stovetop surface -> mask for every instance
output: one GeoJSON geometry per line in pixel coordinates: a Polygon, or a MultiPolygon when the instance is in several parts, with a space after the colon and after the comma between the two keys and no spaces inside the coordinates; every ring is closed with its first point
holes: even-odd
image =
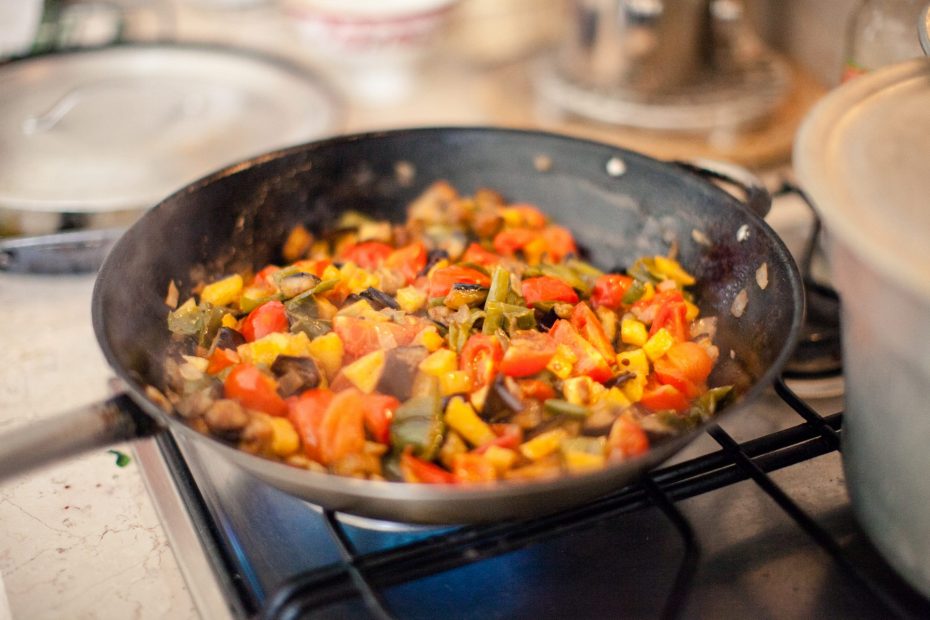
{"type": "MultiPolygon", "coordinates": [[[[845,489],[840,454],[832,442],[842,416],[834,415],[808,423],[773,392],[742,416],[728,419],[721,436],[705,434],[646,480],[645,486],[632,486],[590,506],[527,522],[455,528],[420,528],[333,515],[267,486],[212,454],[209,446],[163,441],[160,452],[187,495],[186,508],[201,525],[201,548],[176,549],[183,565],[185,554],[205,554],[219,578],[220,589],[233,616],[300,617],[312,612],[314,617],[484,618],[723,617],[807,618],[811,616],[857,618],[930,615],[930,605],[895,576],[857,527],[845,489]],[[737,463],[746,454],[765,473],[761,484],[737,463]],[[793,517],[794,511],[830,540],[826,548],[793,517]],[[771,482],[790,499],[786,509],[764,487],[771,482]],[[744,447],[735,456],[720,449],[731,439],[744,447]]],[[[823,414],[838,412],[839,398],[812,401],[823,414]]]]}

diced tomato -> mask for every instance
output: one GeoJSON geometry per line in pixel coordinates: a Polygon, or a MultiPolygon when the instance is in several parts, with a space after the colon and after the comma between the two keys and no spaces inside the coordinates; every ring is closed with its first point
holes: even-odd
{"type": "Polygon", "coordinates": [[[453,459],[453,476],[457,482],[473,483],[478,482],[490,482],[496,480],[497,476],[497,472],[493,464],[482,455],[473,452],[471,453],[457,454],[453,459]]]}
{"type": "Polygon", "coordinates": [[[400,458],[400,466],[405,478],[410,481],[435,484],[454,484],[456,480],[453,474],[441,468],[434,464],[414,456],[408,452],[404,452],[400,458]]]}
{"type": "Polygon", "coordinates": [[[655,376],[660,383],[673,386],[690,399],[695,397],[699,394],[713,367],[713,361],[704,348],[694,342],[678,342],[663,357],[655,361],[654,366],[655,376]]]}
{"type": "Polygon", "coordinates": [[[393,413],[400,405],[399,400],[393,396],[376,393],[363,395],[363,406],[365,427],[375,440],[384,444],[388,444],[390,439],[390,426],[393,419],[393,413]]]}
{"type": "Polygon", "coordinates": [[[678,412],[682,412],[689,408],[689,400],[682,392],[672,385],[662,384],[645,390],[640,401],[641,404],[652,411],[671,410],[678,412]]]}
{"type": "Polygon", "coordinates": [[[532,307],[536,303],[546,301],[555,301],[576,304],[579,299],[575,290],[562,280],[548,276],[540,276],[522,280],[522,294],[528,307],[532,307]]]}
{"type": "Polygon", "coordinates": [[[364,405],[362,393],[354,389],[348,389],[334,395],[323,417],[320,427],[320,461],[325,465],[330,465],[351,454],[360,454],[364,449],[365,436],[364,429],[364,405]]]}
{"type": "Polygon", "coordinates": [[[686,316],[687,309],[683,301],[668,301],[657,308],[649,333],[650,336],[654,335],[659,329],[664,328],[678,341],[682,342],[687,340],[689,333],[688,324],[686,316]]]}
{"type": "Polygon", "coordinates": [[[672,386],[688,398],[693,398],[700,393],[698,386],[692,381],[676,366],[668,358],[664,357],[655,361],[653,365],[654,374],[656,379],[660,384],[672,386]]]}
{"type": "Polygon", "coordinates": [[[633,281],[631,277],[619,274],[604,274],[596,279],[590,300],[597,307],[604,306],[608,308],[616,310],[622,305],[623,298],[633,281]]]}
{"type": "Polygon", "coordinates": [[[255,274],[255,275],[250,286],[255,287],[271,289],[276,289],[271,275],[281,269],[274,265],[268,265],[255,274]]]}
{"type": "Polygon", "coordinates": [[[289,322],[285,307],[282,302],[276,300],[265,303],[251,311],[242,323],[241,334],[250,342],[259,339],[273,332],[287,332],[289,328],[289,322]]]}
{"type": "Polygon", "coordinates": [[[536,379],[522,379],[517,381],[525,397],[540,401],[544,401],[555,397],[555,390],[549,383],[536,379]]]}
{"type": "Polygon", "coordinates": [[[490,277],[483,273],[475,269],[456,265],[439,269],[433,271],[430,277],[429,298],[445,297],[456,283],[471,284],[475,284],[485,287],[490,287],[490,277]]]}
{"type": "Polygon", "coordinates": [[[271,415],[282,416],[287,414],[288,408],[284,400],[278,395],[276,381],[251,364],[242,363],[232,369],[224,382],[224,391],[225,397],[235,400],[247,408],[263,412],[271,415]]]}
{"type": "Polygon", "coordinates": [[[333,320],[333,331],[339,336],[343,343],[345,355],[351,360],[380,349],[386,350],[411,344],[419,332],[431,323],[424,319],[416,317],[406,317],[405,321],[401,323],[390,321],[379,322],[356,317],[336,316],[333,320]]]}
{"type": "Polygon", "coordinates": [[[502,255],[511,256],[539,237],[539,232],[523,228],[510,228],[501,231],[494,237],[493,244],[495,251],[502,255]]]}
{"type": "Polygon", "coordinates": [[[318,388],[304,391],[300,396],[287,399],[288,411],[288,417],[297,430],[302,442],[306,456],[315,461],[320,461],[320,431],[324,415],[333,397],[333,393],[329,389],[318,388]]]}
{"type": "Polygon", "coordinates": [[[207,370],[208,374],[214,375],[231,366],[240,363],[240,357],[234,350],[221,348],[216,348],[209,358],[207,370]]]}
{"type": "Polygon", "coordinates": [[[399,271],[404,277],[408,284],[414,281],[427,264],[427,250],[423,243],[418,241],[393,251],[387,258],[384,263],[386,267],[399,271]]]}
{"type": "Polygon", "coordinates": [[[664,328],[678,341],[688,340],[689,329],[686,315],[687,309],[681,292],[677,290],[661,291],[649,300],[641,300],[634,303],[633,308],[644,312],[651,307],[655,307],[649,333],[650,336],[654,335],[659,329],[664,328]]]}
{"type": "Polygon", "coordinates": [[[347,261],[351,261],[360,267],[367,270],[374,270],[381,266],[388,257],[394,252],[394,248],[389,244],[378,241],[366,241],[352,246],[343,252],[343,258],[347,261]]]}
{"type": "Polygon", "coordinates": [[[546,244],[546,251],[550,259],[554,262],[560,262],[569,255],[577,255],[578,251],[572,234],[567,228],[556,225],[550,225],[543,232],[543,238],[546,244]]]}
{"type": "Polygon", "coordinates": [[[466,262],[478,264],[486,266],[494,265],[500,262],[500,256],[492,252],[487,250],[477,243],[473,242],[466,250],[461,259],[462,262],[466,262]]]}
{"type": "Polygon", "coordinates": [[[577,358],[573,368],[573,375],[586,375],[599,382],[603,382],[610,378],[612,374],[609,364],[604,357],[595,347],[582,337],[568,321],[560,319],[556,321],[549,333],[557,344],[563,344],[571,350],[577,358]]]}
{"type": "Polygon", "coordinates": [[[469,375],[473,389],[478,389],[489,383],[494,377],[503,355],[502,348],[499,341],[496,337],[477,333],[470,336],[463,348],[459,357],[460,370],[466,371],[469,375]]]}
{"type": "Polygon", "coordinates": [[[631,458],[642,454],[648,451],[649,447],[648,437],[642,427],[634,421],[622,416],[615,420],[608,438],[608,444],[612,456],[618,456],[622,458],[631,458]]]}
{"type": "Polygon", "coordinates": [[[572,326],[590,343],[604,356],[605,360],[613,360],[615,355],[614,349],[610,341],[607,337],[602,324],[598,317],[585,302],[580,302],[575,307],[570,318],[572,326]]]}
{"type": "Polygon", "coordinates": [[[492,446],[510,449],[517,449],[520,444],[523,443],[523,430],[519,425],[510,423],[499,423],[489,425],[497,437],[494,439],[471,451],[477,454],[483,454],[492,446]]]}
{"type": "Polygon", "coordinates": [[[675,343],[666,353],[665,357],[689,379],[699,385],[704,383],[713,369],[713,360],[704,347],[691,341],[675,343]]]}
{"type": "Polygon", "coordinates": [[[555,353],[556,344],[549,335],[533,330],[521,330],[515,332],[511,338],[510,344],[500,363],[500,371],[506,375],[514,377],[526,377],[542,371],[555,353]]]}

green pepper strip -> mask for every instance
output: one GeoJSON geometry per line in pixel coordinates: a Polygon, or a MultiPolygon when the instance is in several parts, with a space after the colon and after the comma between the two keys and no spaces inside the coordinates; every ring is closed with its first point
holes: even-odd
{"type": "Polygon", "coordinates": [[[549,413],[556,414],[562,414],[580,418],[585,418],[590,414],[590,410],[586,407],[579,405],[560,399],[547,399],[544,403],[544,410],[549,413]]]}
{"type": "Polygon", "coordinates": [[[510,280],[511,276],[509,271],[497,265],[494,271],[491,280],[491,285],[485,303],[484,309],[486,314],[482,330],[485,335],[493,335],[501,327],[504,317],[503,302],[505,302],[510,291],[510,280]]]}

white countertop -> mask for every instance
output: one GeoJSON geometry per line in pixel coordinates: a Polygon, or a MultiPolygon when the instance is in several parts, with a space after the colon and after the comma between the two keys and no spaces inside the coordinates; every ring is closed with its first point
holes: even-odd
{"type": "MultiPolygon", "coordinates": [[[[3,483],[0,487],[0,569],[13,618],[189,618],[197,615],[134,462],[123,468],[116,467],[114,455],[102,450],[3,483]]],[[[111,374],[97,346],[91,326],[90,302],[94,276],[32,277],[0,274],[0,306],[5,309],[0,331],[0,431],[24,424],[38,424],[69,408],[108,396],[111,374]]],[[[129,446],[114,447],[129,454],[129,446]]]]}

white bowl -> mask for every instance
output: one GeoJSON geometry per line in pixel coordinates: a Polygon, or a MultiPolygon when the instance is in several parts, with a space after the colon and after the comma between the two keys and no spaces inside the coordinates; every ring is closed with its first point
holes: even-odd
{"type": "Polygon", "coordinates": [[[353,95],[366,102],[391,102],[402,98],[411,92],[422,63],[434,48],[436,37],[446,22],[449,12],[457,0],[285,0],[282,5],[284,11],[304,41],[337,81],[353,95]]]}

